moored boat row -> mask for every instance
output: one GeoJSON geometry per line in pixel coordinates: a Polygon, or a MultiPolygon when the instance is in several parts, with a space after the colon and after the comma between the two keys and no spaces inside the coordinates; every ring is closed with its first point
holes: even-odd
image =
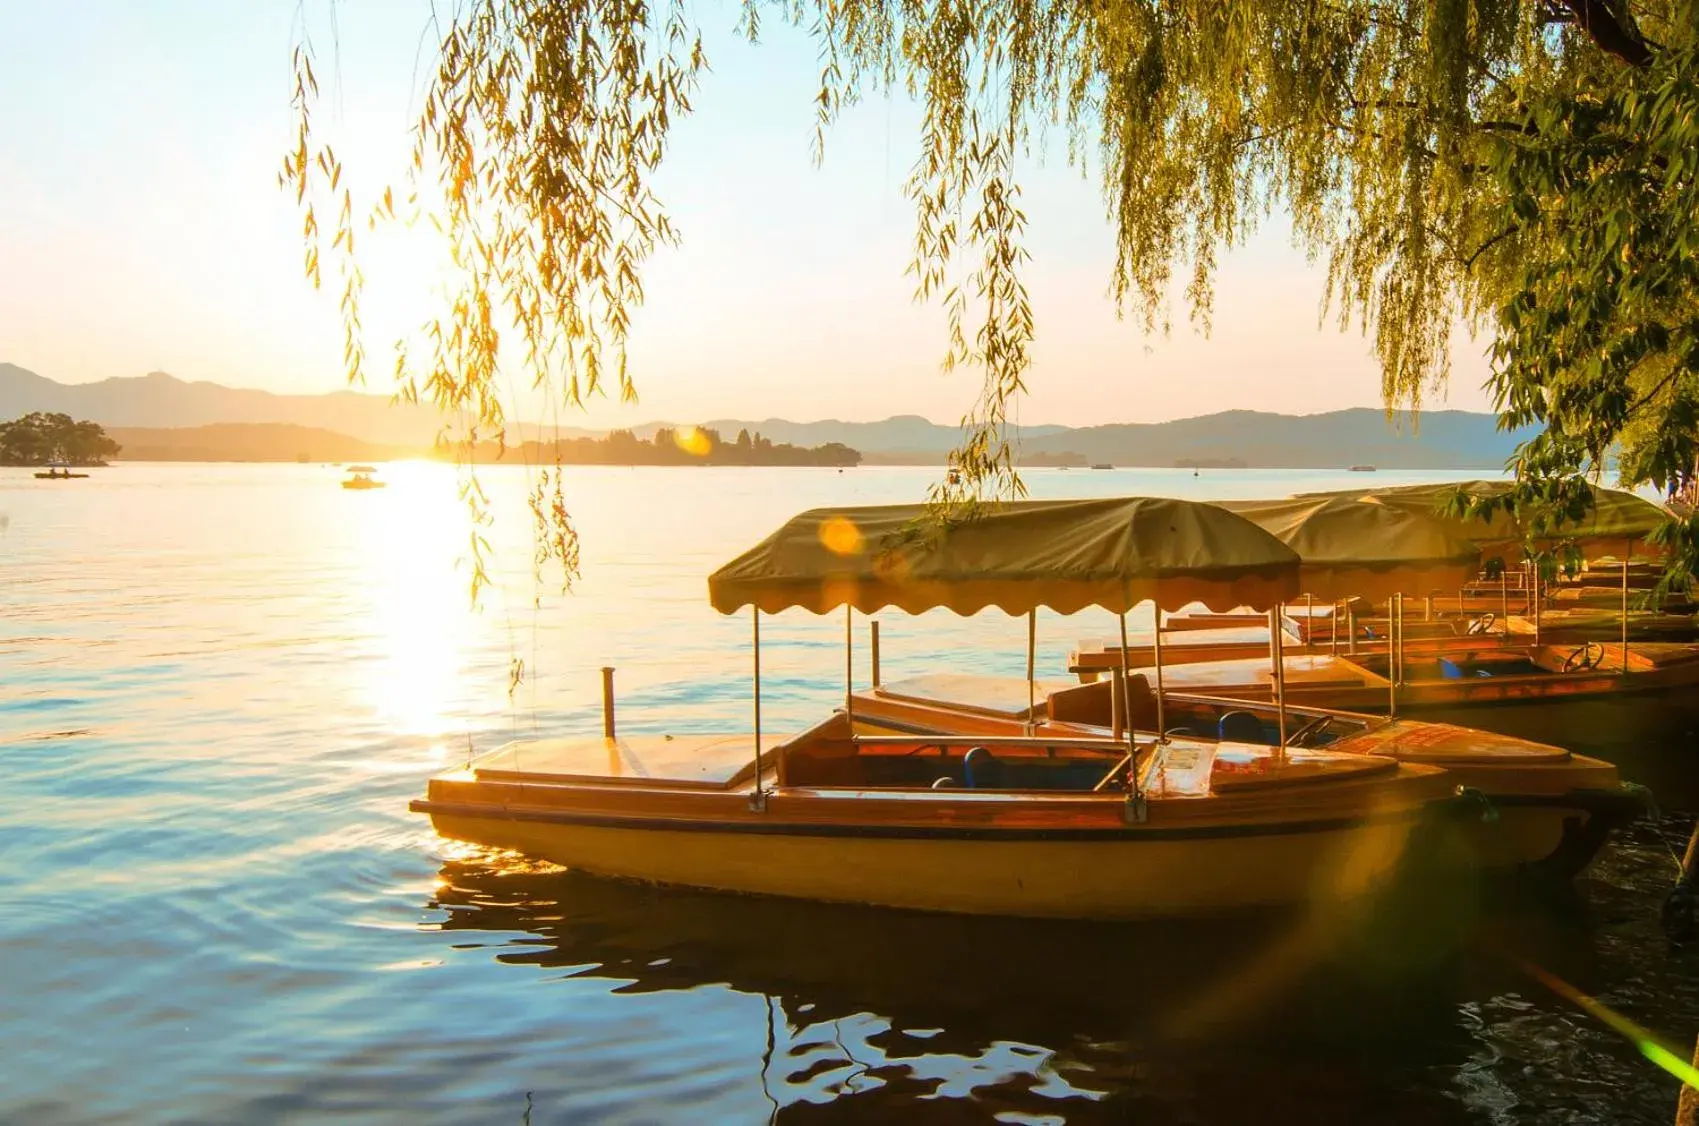
{"type": "MultiPolygon", "coordinates": [[[[446,835],[529,854],[591,873],[722,890],[967,913],[1105,918],[1185,915],[1372,896],[1416,857],[1449,856],[1476,872],[1534,869],[1565,877],[1579,871],[1641,802],[1609,763],[1503,734],[1370,713],[1343,685],[1392,696],[1395,677],[1372,672],[1377,658],[1409,675],[1412,653],[1295,656],[1280,608],[1308,588],[1331,600],[1350,582],[1365,597],[1394,599],[1438,565],[1458,574],[1475,563],[1453,543],[1438,557],[1310,558],[1246,516],[1208,503],[1133,498],[1000,505],[965,523],[938,523],[920,506],[806,512],[710,578],[710,598],[721,612],[751,611],[755,654],[754,728],[748,735],[653,739],[603,739],[519,741],[434,780],[416,808],[446,835]],[[760,731],[760,616],[795,607],[820,613],[996,609],[1029,618],[1028,679],[1011,682],[950,673],[857,691],[846,681],[843,707],[796,737],[766,748],[760,731]],[[1149,601],[1160,615],[1193,607],[1262,615],[1262,634],[1220,643],[1262,645],[1267,658],[1174,664],[1158,629],[1146,668],[1132,664],[1125,614],[1149,601]],[[1107,680],[1039,686],[1030,642],[1039,606],[1069,614],[1092,607],[1116,615],[1122,627],[1107,680]],[[1214,673],[1220,664],[1247,666],[1237,691],[1214,673]]],[[[1626,670],[1680,679],[1688,664],[1631,651],[1626,670]]],[[[1368,516],[1380,531],[1416,528],[1414,518],[1383,509],[1368,516]]],[[[1605,650],[1592,671],[1620,682],[1605,650]]]]}

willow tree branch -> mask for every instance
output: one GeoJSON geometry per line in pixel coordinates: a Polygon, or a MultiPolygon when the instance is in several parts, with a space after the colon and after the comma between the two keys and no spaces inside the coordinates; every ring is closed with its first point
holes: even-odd
{"type": "Polygon", "coordinates": [[[1469,270],[1482,255],[1493,246],[1516,232],[1520,228],[1514,225],[1501,230],[1486,240],[1463,260],[1462,264],[1465,271],[1469,270]]]}
{"type": "Polygon", "coordinates": [[[1651,50],[1634,29],[1620,18],[1608,0],[1562,0],[1563,5],[1574,14],[1574,23],[1588,34],[1602,50],[1628,64],[1640,68],[1650,66],[1653,57],[1651,50]]]}

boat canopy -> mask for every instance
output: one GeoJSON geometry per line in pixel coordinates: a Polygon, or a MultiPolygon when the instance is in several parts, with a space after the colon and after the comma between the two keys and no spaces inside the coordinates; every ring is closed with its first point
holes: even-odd
{"type": "Polygon", "coordinates": [[[347,468],[346,472],[353,474],[363,473],[368,474],[377,472],[375,467],[364,465],[354,465],[347,468]]]}
{"type": "MultiPolygon", "coordinates": [[[[1444,516],[1442,511],[1456,492],[1482,497],[1504,495],[1514,483],[1502,480],[1471,480],[1320,493],[1299,494],[1298,498],[1347,497],[1370,500],[1404,511],[1444,520],[1454,536],[1472,541],[1489,553],[1520,545],[1526,536],[1520,522],[1499,511],[1489,520],[1444,516]]],[[[1542,538],[1554,541],[1576,539],[1597,548],[1612,547],[1618,550],[1641,547],[1646,536],[1668,519],[1668,513],[1657,504],[1630,492],[1591,486],[1593,507],[1581,521],[1557,528],[1542,538]]]]}
{"type": "Polygon", "coordinates": [[[1215,505],[1167,498],[1004,502],[986,506],[966,519],[944,519],[925,505],[825,508],[802,513],[708,578],[711,603],[724,614],[752,605],[769,614],[797,606],[821,614],[845,604],[870,614],[890,605],[914,614],[942,606],[965,616],[994,605],[1013,616],[1042,606],[1067,614],[1095,605],[1120,614],[1147,600],[1169,611],[1197,602],[1218,610],[1246,605],[1264,610],[1299,593],[1299,557],[1293,550],[1250,521],[1215,505]]]}
{"type": "Polygon", "coordinates": [[[1221,506],[1246,517],[1296,551],[1302,561],[1300,579],[1304,593],[1335,601],[1354,596],[1380,600],[1397,593],[1424,595],[1437,588],[1454,589],[1467,583],[1480,570],[1480,547],[1454,534],[1446,521],[1390,506],[1337,495],[1253,501],[1221,501],[1221,506]]]}

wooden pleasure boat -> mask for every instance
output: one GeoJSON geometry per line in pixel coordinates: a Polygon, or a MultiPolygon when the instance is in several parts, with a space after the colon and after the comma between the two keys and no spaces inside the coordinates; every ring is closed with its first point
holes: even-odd
{"type": "MultiPolygon", "coordinates": [[[[1295,654],[1294,639],[1282,630],[1282,658],[1277,664],[1264,629],[1261,656],[1247,656],[1258,639],[1230,643],[1242,650],[1236,659],[1199,660],[1215,630],[1173,633],[1163,627],[1142,650],[1113,643],[1073,654],[1072,668],[1087,680],[1144,657],[1126,678],[1126,711],[1135,727],[1153,722],[1165,733],[1178,719],[1182,735],[1382,755],[1446,768],[1457,784],[1478,792],[1505,814],[1496,828],[1474,828],[1471,843],[1490,868],[1542,868],[1567,877],[1590,861],[1612,828],[1637,814],[1642,802],[1620,785],[1614,765],[1552,746],[1448,725],[1374,719],[1365,714],[1389,708],[1391,682],[1368,669],[1395,666],[1403,676],[1432,667],[1437,685],[1404,685],[1413,699],[1441,693],[1463,700],[1495,691],[1480,670],[1492,661],[1510,665],[1525,658],[1480,633],[1419,638],[1351,654],[1295,654]],[[1300,717],[1292,734],[1266,707],[1248,708],[1245,701],[1282,702],[1300,717]],[[1179,653],[1181,664],[1167,669],[1163,692],[1163,663],[1179,653]]],[[[1321,500],[1230,504],[1299,554],[1302,587],[1330,602],[1356,594],[1401,605],[1402,591],[1460,584],[1479,568],[1479,549],[1425,516],[1367,503],[1327,497],[1321,500]]],[[[1046,693],[1043,708],[1015,715],[962,702],[995,692],[991,685],[957,677],[948,684],[878,688],[857,702],[857,714],[904,723],[914,730],[956,730],[971,714],[975,731],[992,734],[1012,723],[1041,727],[1058,722],[1095,728],[1116,724],[1114,687],[1092,683],[1046,693]]],[[[1588,651],[1595,666],[1605,659],[1603,651],[1588,651]]]]}
{"type": "MultiPolygon", "coordinates": [[[[1386,653],[1345,655],[1319,654],[1287,657],[1284,675],[1286,699],[1296,705],[1371,713],[1406,715],[1463,723],[1546,742],[1607,741],[1638,735],[1653,737],[1689,730],[1699,721],[1699,644],[1633,641],[1625,648],[1620,642],[1583,641],[1533,645],[1494,643],[1475,651],[1453,649],[1445,653],[1422,653],[1409,648],[1397,659],[1386,653]]],[[[1273,699],[1272,680],[1266,659],[1240,659],[1181,665],[1165,675],[1177,690],[1232,698],[1273,699]]]]}
{"type": "Polygon", "coordinates": [[[604,737],[517,742],[431,780],[426,799],[413,803],[446,836],[521,852],[594,874],[713,889],[950,912],[1080,918],[1185,916],[1256,907],[1348,901],[1379,889],[1421,847],[1417,835],[1457,814],[1454,781],[1439,767],[1329,749],[1136,733],[1117,723],[1106,729],[1011,727],[997,734],[904,731],[903,725],[856,713],[857,698],[846,683],[845,711],[772,748],[760,734],[760,615],[798,606],[811,611],[919,611],[942,606],[966,615],[993,605],[1034,622],[1040,604],[1066,613],[1096,605],[1122,615],[1138,603],[1272,606],[1296,591],[1297,556],[1249,522],[1213,506],[1167,499],[1002,503],[962,522],[938,521],[922,506],[817,510],[802,514],[709,579],[710,600],[724,614],[751,607],[756,662],[753,734],[616,738],[610,713],[604,737]]]}
{"type": "MultiPolygon", "coordinates": [[[[1456,831],[1484,869],[1568,880],[1589,865],[1612,831],[1643,813],[1644,799],[1621,783],[1614,765],[1557,747],[1466,727],[1365,714],[1289,703],[1287,746],[1384,757],[1443,769],[1454,785],[1479,795],[1495,816],[1457,821],[1456,831]]],[[[857,723],[892,725],[912,733],[951,732],[987,739],[1022,730],[1072,736],[1101,731],[1113,722],[1112,683],[1041,685],[1035,708],[1025,707],[1025,682],[949,674],[933,674],[876,686],[856,695],[852,708],[857,723]]],[[[1273,745],[1280,737],[1273,703],[1187,691],[1187,669],[1168,673],[1171,689],[1165,697],[1165,721],[1175,740],[1215,740],[1224,745],[1273,745]]],[[[1141,730],[1155,724],[1154,698],[1147,671],[1128,677],[1129,718],[1141,730]]],[[[1287,700],[1302,699],[1300,678],[1288,669],[1287,700]]],[[[1269,673],[1267,659],[1252,663],[1269,673]]]]}

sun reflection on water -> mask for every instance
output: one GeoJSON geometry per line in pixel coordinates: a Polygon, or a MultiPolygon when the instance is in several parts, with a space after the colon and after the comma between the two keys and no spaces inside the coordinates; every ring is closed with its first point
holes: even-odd
{"type": "Polygon", "coordinates": [[[438,739],[447,734],[465,684],[475,632],[465,569],[459,565],[466,518],[456,499],[447,467],[417,461],[387,466],[388,489],[349,498],[364,509],[348,517],[359,522],[363,591],[368,617],[362,631],[374,649],[363,670],[364,697],[383,722],[397,734],[438,739]]]}

